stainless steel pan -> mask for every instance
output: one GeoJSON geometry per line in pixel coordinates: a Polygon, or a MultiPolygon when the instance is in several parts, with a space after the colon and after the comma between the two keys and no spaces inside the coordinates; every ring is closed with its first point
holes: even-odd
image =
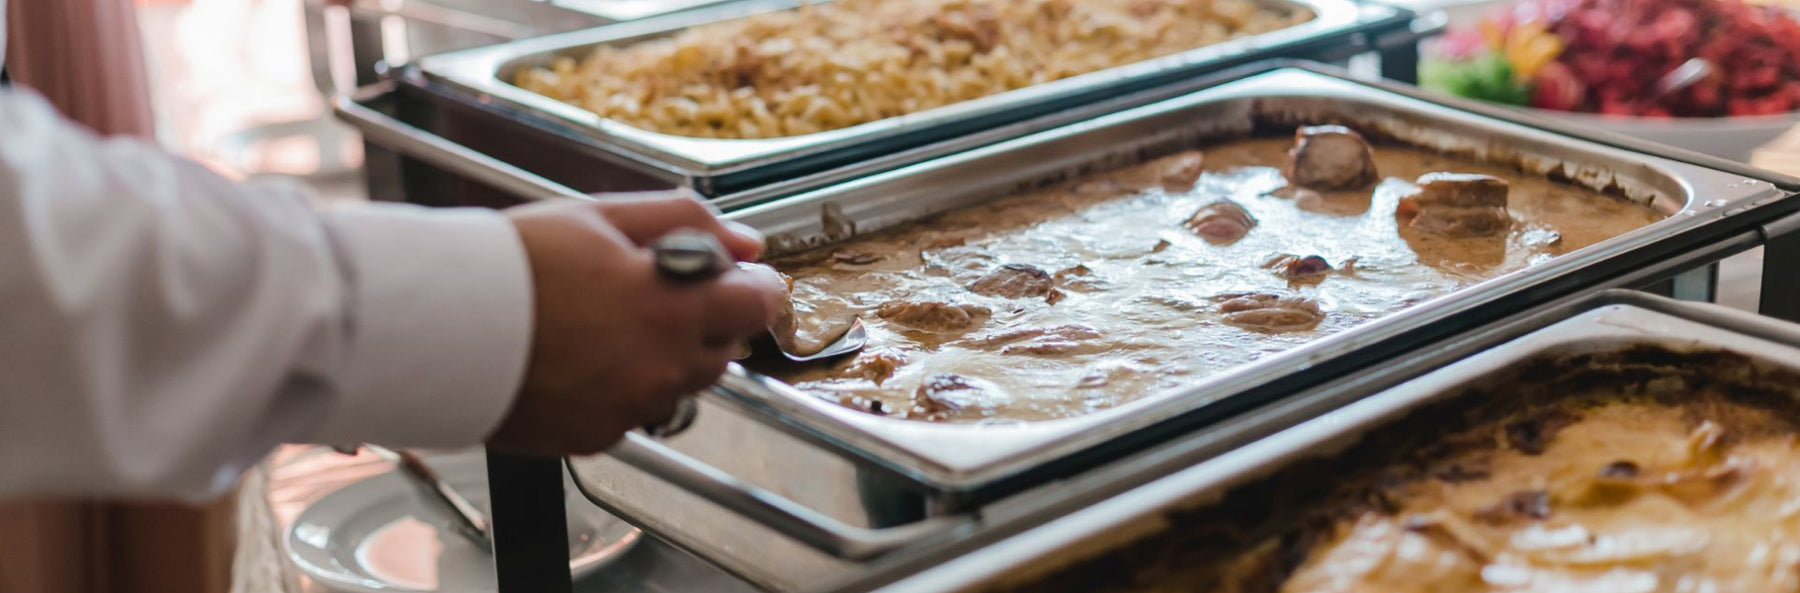
{"type": "Polygon", "coordinates": [[[813,398],[773,380],[735,370],[716,388],[710,411],[675,449],[628,444],[620,453],[633,466],[657,470],[640,475],[608,458],[574,459],[569,464],[589,497],[722,564],[760,579],[781,580],[797,553],[826,570],[842,567],[804,553],[807,545],[837,556],[866,558],[926,539],[940,542],[985,529],[981,503],[1065,478],[1086,467],[1329,379],[1572,291],[1593,287],[1633,286],[1752,247],[1765,238],[1744,213],[1766,214],[1784,194],[1766,182],[1537,130],[1331,75],[1283,68],[1183,97],[731,213],[730,217],[767,231],[778,251],[806,248],[978,202],[1092,167],[1117,165],[1208,140],[1249,133],[1259,121],[1275,126],[1329,118],[1433,148],[1518,163],[1531,170],[1556,173],[1597,186],[1613,186],[1670,214],[1669,219],[1531,269],[1495,279],[1184,388],[1089,416],[1017,426],[983,427],[926,424],[871,416],[813,398]],[[871,475],[889,491],[918,492],[933,516],[930,531],[901,526],[910,540],[891,537],[897,529],[868,513],[871,475]],[[710,480],[708,463],[723,469],[731,480],[710,480]],[[714,431],[706,427],[709,413],[731,428],[714,431]],[[767,525],[805,545],[770,536],[767,525]],[[684,490],[668,496],[666,479],[684,490]],[[808,521],[821,513],[833,521],[808,521]]]}
{"type": "Polygon", "coordinates": [[[1236,39],[1167,56],[847,128],[797,136],[767,139],[706,139],[677,136],[636,128],[512,85],[509,81],[522,69],[544,64],[558,56],[582,56],[603,45],[623,45],[670,36],[692,26],[796,7],[802,0],[749,0],[575,32],[432,56],[418,62],[424,79],[411,82],[444,94],[464,97],[484,109],[504,111],[507,118],[548,126],[599,148],[620,164],[714,196],[889,154],[1067,108],[1084,105],[1244,63],[1274,57],[1340,57],[1369,49],[1371,41],[1358,33],[1404,27],[1411,14],[1383,6],[1339,0],[1264,0],[1313,11],[1313,20],[1281,30],[1236,39]]]}
{"type": "MultiPolygon", "coordinates": [[[[1570,354],[1619,351],[1638,345],[1660,345],[1679,351],[1729,351],[1750,357],[1758,364],[1800,373],[1800,326],[1708,304],[1683,303],[1639,293],[1613,292],[1570,301],[1533,315],[1471,336],[1430,356],[1301,394],[1283,406],[1247,419],[1247,424],[1277,425],[1299,421],[1254,442],[1175,472],[1084,509],[1031,528],[974,552],[961,554],[925,570],[869,574],[856,582],[822,586],[820,590],[895,593],[970,593],[1030,583],[1061,570],[1076,570],[1100,555],[1172,529],[1170,517],[1228,502],[1231,490],[1247,487],[1301,461],[1332,457],[1410,413],[1427,405],[1457,405],[1472,386],[1501,384],[1523,364],[1570,354]],[[1414,377],[1390,388],[1394,377],[1414,377]]],[[[1790,389],[1800,398],[1800,385],[1771,386],[1790,389]]]]}
{"type": "MultiPolygon", "coordinates": [[[[1190,387],[1091,416],[1019,427],[939,426],[872,417],[814,399],[774,382],[735,371],[708,397],[697,428],[664,448],[633,440],[609,457],[569,460],[578,483],[592,500],[770,588],[793,589],[822,575],[842,575],[847,565],[828,556],[865,558],[928,542],[969,541],[992,529],[995,505],[983,502],[1056,489],[1043,484],[1263,403],[1576,290],[1607,286],[1635,286],[1755,246],[1783,227],[1774,217],[1792,211],[1774,186],[1744,175],[1648,155],[1656,147],[1620,142],[1627,150],[1538,130],[1473,106],[1450,107],[1414,94],[1308,69],[1285,68],[1237,79],[1204,91],[736,212],[732,216],[770,232],[781,249],[800,249],[979,201],[1100,164],[1123,164],[1146,154],[1251,131],[1258,119],[1271,125],[1334,116],[1410,142],[1518,163],[1600,185],[1611,184],[1673,215],[1667,220],[1535,268],[1490,281],[1190,387]],[[922,523],[873,513],[870,492],[914,497],[918,511],[938,517],[922,523]]],[[[566,195],[566,188],[489,168],[489,172],[540,196],[566,195]]],[[[411,155],[467,163],[479,157],[450,144],[411,155]]],[[[339,102],[345,117],[376,117],[349,100],[339,102]]]]}
{"type": "Polygon", "coordinates": [[[1386,95],[1364,85],[1294,70],[1282,70],[1153,105],[728,214],[730,218],[764,230],[776,252],[807,248],[998,197],[1082,170],[1123,163],[1207,141],[1249,134],[1259,122],[1278,127],[1321,121],[1344,122],[1409,143],[1486,160],[1518,163],[1530,172],[1559,174],[1595,188],[1612,187],[1669,215],[1668,219],[1539,266],[1483,283],[1185,388],[1081,417],[1015,426],[962,426],[898,420],[857,412],[801,393],[772,380],[735,371],[721,386],[731,397],[774,412],[828,440],[850,444],[861,455],[940,490],[968,490],[1199,408],[1329,359],[1348,355],[1374,339],[1423,325],[1599,263],[1677,232],[1718,222],[1726,212],[1783,196],[1767,183],[1663,159],[1606,148],[1502,122],[1480,120],[1423,101],[1386,95]]]}

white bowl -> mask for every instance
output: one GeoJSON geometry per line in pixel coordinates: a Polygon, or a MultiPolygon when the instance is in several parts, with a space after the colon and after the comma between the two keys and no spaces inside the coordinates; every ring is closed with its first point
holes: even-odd
{"type": "Polygon", "coordinates": [[[1532,109],[1526,109],[1534,114],[1583,128],[1608,131],[1741,162],[1748,162],[1753,151],[1769,142],[1800,123],[1800,112],[1777,115],[1706,118],[1650,118],[1532,109]]]}

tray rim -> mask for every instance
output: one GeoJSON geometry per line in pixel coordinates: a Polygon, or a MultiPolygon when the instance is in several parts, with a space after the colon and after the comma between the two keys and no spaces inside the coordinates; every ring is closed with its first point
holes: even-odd
{"type": "Polygon", "coordinates": [[[1261,2],[1304,7],[1314,12],[1315,19],[1286,28],[1209,45],[1187,51],[859,125],[807,135],[755,140],[702,139],[657,133],[623,124],[502,81],[502,71],[525,60],[607,43],[623,43],[672,34],[692,26],[794,7],[808,0],[745,0],[570,32],[433,55],[420,59],[415,67],[425,82],[442,85],[483,105],[497,105],[527,116],[556,124],[602,148],[654,169],[685,178],[725,176],[850,146],[876,143],[907,133],[977,121],[1015,108],[1053,104],[1111,89],[1151,84],[1160,79],[1200,75],[1217,63],[1265,57],[1289,47],[1342,36],[1412,18],[1410,12],[1396,7],[1345,0],[1257,0],[1261,2]]]}
{"type": "Polygon", "coordinates": [[[1082,562],[1104,552],[1106,533],[1120,530],[1148,536],[1161,527],[1159,516],[1168,509],[1202,506],[1231,489],[1256,480],[1295,461],[1325,455],[1417,407],[1457,395],[1465,385],[1556,350],[1590,344],[1654,343],[1736,351],[1762,362],[1800,370],[1800,325],[1711,304],[1687,303],[1634,291],[1614,289],[1566,300],[1482,333],[1517,332],[1483,348],[1477,343],[1474,355],[1411,373],[1390,386],[1331,385],[1300,395],[1302,405],[1324,412],[1265,434],[1242,446],[1110,496],[1100,502],[1013,532],[991,543],[913,572],[895,575],[878,571],[818,589],[822,591],[877,591],[884,593],[975,591],[1005,580],[1009,570],[1039,571],[1025,565],[1051,557],[1062,562],[1082,562]],[[1667,323],[1697,334],[1657,333],[1646,326],[1667,323]],[[1636,326],[1620,324],[1620,315],[1635,320],[1636,326]]]}

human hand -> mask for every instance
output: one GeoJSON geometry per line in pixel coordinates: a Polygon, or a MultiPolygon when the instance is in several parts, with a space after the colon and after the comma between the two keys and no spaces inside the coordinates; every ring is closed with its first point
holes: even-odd
{"type": "Polygon", "coordinates": [[[678,398],[711,385],[724,370],[740,342],[764,330],[786,297],[785,285],[771,270],[733,268],[710,282],[675,283],[658,276],[648,245],[674,229],[690,228],[712,233],[739,260],[755,260],[762,248],[761,238],[750,230],[721,223],[700,202],[682,195],[665,194],[661,197],[522,207],[508,212],[531,260],[535,306],[533,345],[526,376],[514,405],[488,442],[493,448],[519,453],[555,455],[592,453],[606,448],[632,428],[660,423],[673,413],[678,398]]]}

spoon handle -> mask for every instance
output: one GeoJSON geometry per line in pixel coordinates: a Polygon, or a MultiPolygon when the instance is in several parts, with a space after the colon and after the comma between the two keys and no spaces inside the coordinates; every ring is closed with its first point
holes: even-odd
{"type": "MultiPolygon", "coordinates": [[[[733,258],[716,237],[709,233],[694,229],[677,229],[652,243],[655,265],[659,275],[671,282],[682,283],[703,282],[717,277],[731,266],[733,258]]],[[[665,422],[642,427],[645,433],[654,437],[669,437],[686,430],[697,416],[698,409],[693,397],[686,396],[677,400],[675,413],[665,422]]]]}
{"type": "Polygon", "coordinates": [[[700,282],[715,278],[729,268],[732,262],[732,256],[715,236],[710,233],[694,229],[678,229],[654,241],[651,247],[657,272],[664,278],[672,282],[683,283],[700,282]]]}

